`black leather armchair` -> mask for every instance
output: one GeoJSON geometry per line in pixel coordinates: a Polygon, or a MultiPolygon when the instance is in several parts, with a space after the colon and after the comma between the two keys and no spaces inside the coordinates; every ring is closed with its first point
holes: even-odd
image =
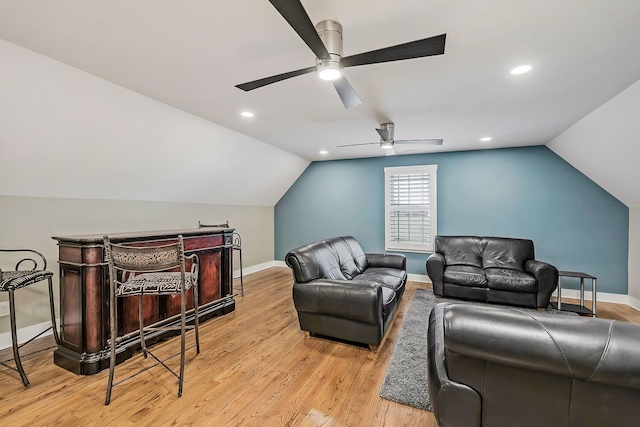
{"type": "Polygon", "coordinates": [[[558,270],[552,265],[535,259],[533,240],[524,239],[466,236],[435,236],[435,253],[428,257],[426,265],[427,273],[432,281],[434,295],[479,301],[542,308],[548,308],[550,298],[557,285],[558,279],[558,270]]]}
{"type": "Polygon", "coordinates": [[[301,328],[307,336],[313,333],[350,341],[368,344],[373,351],[379,346],[392,321],[400,300],[404,292],[407,278],[405,256],[400,254],[365,254],[356,240],[349,236],[328,239],[306,245],[291,251],[285,257],[286,263],[292,270],[294,276],[293,297],[301,328]]]}
{"type": "Polygon", "coordinates": [[[637,426],[640,416],[640,326],[611,320],[563,316],[498,307],[440,303],[430,313],[428,337],[428,386],[433,412],[440,426],[548,427],[637,426]]]}

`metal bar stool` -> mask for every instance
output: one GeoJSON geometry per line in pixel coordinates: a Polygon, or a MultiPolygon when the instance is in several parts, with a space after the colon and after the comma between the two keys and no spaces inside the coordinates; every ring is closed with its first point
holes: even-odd
{"type": "MultiPolygon", "coordinates": [[[[235,232],[233,234],[232,250],[236,250],[239,251],[240,271],[241,296],[244,297],[243,272],[242,252],[241,237],[239,233],[235,232]]],[[[198,221],[198,228],[210,227],[221,228],[229,228],[229,223],[228,219],[225,223],[219,224],[205,224],[198,221]]]]}
{"type": "Polygon", "coordinates": [[[152,367],[162,365],[178,379],[178,397],[181,397],[183,388],[186,344],[186,329],[195,329],[195,344],[188,349],[196,347],[196,353],[200,354],[198,308],[198,259],[196,255],[185,256],[183,238],[180,234],[176,243],[157,246],[145,246],[123,245],[111,243],[108,236],[104,236],[105,259],[108,263],[110,288],[109,292],[110,304],[110,338],[108,345],[110,352],[110,366],[105,405],[109,405],[113,386],[121,383],[150,368],[146,368],[139,372],[121,380],[117,384],[113,383],[116,360],[116,347],[119,342],[117,320],[117,298],[134,296],[138,297],[139,332],[141,347],[144,357],[151,355],[157,362],[152,367]],[[155,325],[145,326],[142,311],[142,295],[176,295],[179,294],[181,299],[180,327],[155,325]],[[145,342],[145,333],[161,330],[180,330],[181,337],[180,356],[180,371],[178,375],[163,362],[175,356],[161,360],[148,349],[145,342]],[[186,304],[185,293],[193,287],[194,311],[194,326],[186,326],[186,304]],[[186,271],[185,264],[186,259],[192,260],[190,271],[186,271]]]}
{"type": "Polygon", "coordinates": [[[18,371],[25,386],[29,386],[29,381],[23,368],[20,357],[19,349],[28,344],[48,331],[52,329],[54,337],[56,343],[60,343],[55,318],[55,311],[52,279],[53,273],[46,270],[47,264],[45,257],[40,253],[34,250],[28,249],[0,249],[0,252],[7,253],[25,253],[37,255],[42,261],[42,268],[39,270],[37,259],[29,258],[30,254],[18,261],[13,271],[4,271],[0,270],[0,292],[8,292],[9,299],[10,319],[10,325],[14,360],[18,371]],[[16,317],[15,300],[14,291],[31,285],[44,280],[48,280],[49,301],[51,318],[51,326],[36,335],[22,344],[18,344],[16,325],[16,317]],[[31,270],[20,270],[22,263],[33,263],[31,270]]]}
{"type": "Polygon", "coordinates": [[[241,292],[241,296],[244,297],[243,273],[242,250],[241,237],[239,233],[234,232],[233,235],[233,241],[232,248],[233,250],[237,250],[239,253],[240,274],[241,292]]]}

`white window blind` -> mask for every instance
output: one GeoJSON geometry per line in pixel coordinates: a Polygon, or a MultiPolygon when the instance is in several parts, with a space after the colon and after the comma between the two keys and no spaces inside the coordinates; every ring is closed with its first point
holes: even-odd
{"type": "Polygon", "coordinates": [[[436,233],[436,179],[437,165],[424,165],[420,166],[394,167],[385,168],[385,232],[386,249],[390,250],[414,252],[434,252],[434,237],[436,233]]]}

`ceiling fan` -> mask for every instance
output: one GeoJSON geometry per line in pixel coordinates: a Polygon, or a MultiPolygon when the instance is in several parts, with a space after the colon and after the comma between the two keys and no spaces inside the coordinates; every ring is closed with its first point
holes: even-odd
{"type": "Polygon", "coordinates": [[[330,20],[320,22],[314,27],[308,15],[299,0],[269,0],[276,9],[316,55],[316,65],[314,66],[284,73],[237,85],[237,88],[248,91],[287,79],[316,71],[321,79],[331,80],[346,109],[361,104],[361,100],[343,75],[343,67],[349,67],[402,60],[444,54],[446,34],[441,35],[380,49],[349,56],[343,58],[342,39],[342,27],[338,22],[330,20]]]}
{"type": "Polygon", "coordinates": [[[361,143],[340,145],[336,148],[355,146],[379,144],[382,149],[384,149],[387,156],[396,154],[394,148],[395,145],[415,144],[438,145],[442,145],[443,141],[442,139],[424,139],[402,140],[394,140],[394,123],[383,123],[380,128],[375,128],[381,138],[379,142],[367,143],[361,143]]]}

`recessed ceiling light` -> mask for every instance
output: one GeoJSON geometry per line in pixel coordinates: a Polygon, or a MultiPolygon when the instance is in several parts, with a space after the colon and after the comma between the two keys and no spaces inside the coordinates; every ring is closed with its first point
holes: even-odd
{"type": "Polygon", "coordinates": [[[483,137],[479,140],[483,142],[488,142],[492,140],[492,138],[490,137],[483,137]]]}
{"type": "Polygon", "coordinates": [[[249,111],[245,111],[241,112],[241,114],[243,117],[249,118],[254,117],[254,113],[253,113],[249,111]]]}
{"type": "Polygon", "coordinates": [[[523,74],[528,72],[533,68],[529,65],[523,65],[512,69],[511,72],[511,74],[516,75],[523,74]]]}
{"type": "Polygon", "coordinates": [[[328,153],[328,151],[326,150],[321,150],[319,153],[323,155],[329,154],[328,153]]]}

